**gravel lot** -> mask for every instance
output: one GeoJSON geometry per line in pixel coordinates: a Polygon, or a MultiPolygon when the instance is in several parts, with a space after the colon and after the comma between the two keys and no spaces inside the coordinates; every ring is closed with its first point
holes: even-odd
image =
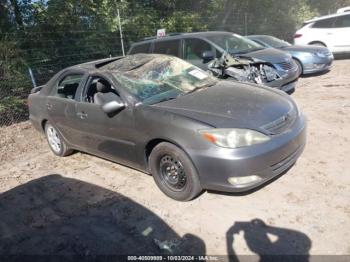
{"type": "Polygon", "coordinates": [[[22,253],[31,254],[86,254],[147,253],[158,252],[167,253],[180,251],[213,255],[236,254],[350,254],[350,60],[336,60],[330,73],[300,79],[296,92],[292,95],[308,119],[308,141],[305,151],[297,163],[284,175],[257,191],[246,195],[222,194],[207,191],[193,201],[184,203],[171,200],[160,192],[153,181],[152,177],[129,168],[82,153],[77,153],[65,158],[56,157],[50,152],[44,136],[38,133],[26,122],[0,129],[0,254],[22,253]]]}

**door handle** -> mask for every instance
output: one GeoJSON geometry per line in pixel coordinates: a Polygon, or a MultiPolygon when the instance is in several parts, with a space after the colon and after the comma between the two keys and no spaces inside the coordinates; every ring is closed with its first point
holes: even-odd
{"type": "Polygon", "coordinates": [[[46,105],[48,110],[51,110],[53,106],[51,105],[53,104],[47,103],[46,105]]]}
{"type": "Polygon", "coordinates": [[[87,118],[88,114],[84,112],[78,112],[77,115],[79,118],[83,119],[87,118]]]}

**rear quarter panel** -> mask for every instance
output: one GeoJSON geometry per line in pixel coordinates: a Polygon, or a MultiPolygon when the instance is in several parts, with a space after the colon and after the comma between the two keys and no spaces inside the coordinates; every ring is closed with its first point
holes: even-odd
{"type": "Polygon", "coordinates": [[[40,91],[29,95],[28,100],[29,118],[34,127],[39,131],[42,132],[44,131],[42,126],[43,120],[47,119],[47,113],[45,105],[47,96],[43,94],[40,91]]]}

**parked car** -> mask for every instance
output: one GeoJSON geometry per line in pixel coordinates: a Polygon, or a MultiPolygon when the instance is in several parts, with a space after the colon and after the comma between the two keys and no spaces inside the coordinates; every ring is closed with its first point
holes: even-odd
{"type": "Polygon", "coordinates": [[[209,189],[232,192],[245,191],[256,187],[277,176],[292,166],[303,151],[306,138],[305,119],[291,98],[283,92],[267,87],[257,88],[253,85],[230,81],[219,80],[191,64],[172,56],[149,54],[139,54],[123,57],[113,58],[82,64],[65,69],[58,73],[45,85],[34,89],[28,99],[30,120],[38,130],[45,132],[51,150],[58,156],[66,156],[76,150],[84,151],[134,168],[152,174],[157,185],[165,194],[174,199],[183,201],[192,199],[204,189],[209,189]]]}
{"type": "Polygon", "coordinates": [[[250,39],[265,47],[276,48],[282,51],[288,52],[292,57],[298,66],[300,74],[310,74],[324,71],[329,70],[334,59],[332,52],[328,48],[319,46],[310,46],[306,45],[302,46],[296,45],[292,45],[287,42],[272,36],[264,35],[251,35],[246,37],[250,39]]]}
{"type": "Polygon", "coordinates": [[[337,10],[337,13],[341,13],[350,12],[350,6],[346,6],[348,7],[344,7],[337,10]]]}
{"type": "Polygon", "coordinates": [[[232,55],[237,61],[236,65],[240,70],[246,62],[240,63],[239,59],[251,59],[251,66],[247,69],[243,67],[242,75],[250,75],[249,68],[258,69],[254,71],[260,71],[261,63],[272,68],[268,71],[274,71],[277,76],[268,82],[263,69],[262,72],[262,77],[265,78],[264,84],[269,86],[278,88],[286,92],[292,92],[295,88],[298,77],[298,68],[292,59],[290,55],[272,48],[265,48],[246,38],[239,35],[227,32],[220,32],[215,31],[211,32],[183,33],[174,34],[161,38],[147,38],[146,40],[133,44],[127,54],[146,53],[153,53],[173,55],[183,59],[199,67],[204,70],[207,70],[208,64],[215,58],[220,59],[226,52],[232,55]]]}
{"type": "Polygon", "coordinates": [[[304,22],[304,26],[295,33],[294,38],[294,43],[298,45],[311,45],[324,46],[329,48],[333,53],[333,54],[350,52],[350,13],[346,12],[342,12],[340,13],[334,14],[320,17],[304,22]]]}

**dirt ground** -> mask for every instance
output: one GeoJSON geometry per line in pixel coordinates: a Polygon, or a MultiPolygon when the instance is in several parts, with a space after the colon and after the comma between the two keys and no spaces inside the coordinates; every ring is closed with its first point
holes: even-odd
{"type": "Polygon", "coordinates": [[[311,255],[350,254],[350,60],[336,60],[331,71],[323,75],[301,78],[296,91],[292,96],[308,119],[308,141],[304,152],[296,164],[284,175],[257,191],[247,195],[221,194],[207,191],[193,201],[184,203],[171,200],[160,192],[153,181],[152,177],[129,168],[83,153],[77,153],[65,158],[55,157],[49,150],[45,138],[34,130],[28,122],[0,129],[0,254],[22,253],[31,254],[96,254],[174,252],[206,253],[210,255],[239,254],[307,254],[311,255]]]}

